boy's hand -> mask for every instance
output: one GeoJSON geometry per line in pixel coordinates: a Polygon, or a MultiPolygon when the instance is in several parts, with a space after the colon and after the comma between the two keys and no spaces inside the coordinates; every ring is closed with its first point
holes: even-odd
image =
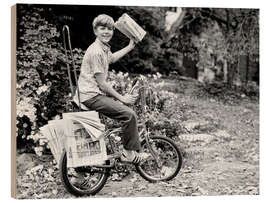
{"type": "Polygon", "coordinates": [[[133,49],[134,48],[136,44],[134,40],[130,39],[129,45],[128,46],[133,49]]]}
{"type": "Polygon", "coordinates": [[[134,104],[136,102],[138,95],[135,95],[127,94],[123,96],[122,97],[120,101],[125,104],[134,104]]]}
{"type": "Polygon", "coordinates": [[[134,48],[136,44],[134,40],[130,39],[130,41],[128,45],[124,48],[120,50],[113,53],[112,56],[112,63],[115,63],[117,61],[129,52],[134,48]]]}

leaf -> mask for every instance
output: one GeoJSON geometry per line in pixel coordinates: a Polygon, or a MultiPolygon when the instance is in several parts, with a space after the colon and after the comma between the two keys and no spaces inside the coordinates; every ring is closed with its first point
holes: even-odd
{"type": "Polygon", "coordinates": [[[146,185],[142,184],[137,188],[136,189],[137,191],[141,191],[147,189],[146,185]]]}
{"type": "Polygon", "coordinates": [[[118,173],[114,173],[112,176],[112,181],[121,181],[122,179],[118,173]]]}
{"type": "Polygon", "coordinates": [[[138,180],[136,176],[134,176],[129,180],[133,183],[136,182],[138,180]]]}
{"type": "Polygon", "coordinates": [[[55,189],[51,191],[53,192],[52,193],[55,195],[59,194],[57,193],[59,192],[55,189]]]}
{"type": "Polygon", "coordinates": [[[33,173],[38,172],[36,171],[40,171],[45,167],[42,165],[37,165],[37,166],[31,169],[30,172],[33,173]]]}
{"type": "Polygon", "coordinates": [[[183,189],[179,188],[175,190],[178,192],[185,193],[187,192],[183,189]]]}
{"type": "Polygon", "coordinates": [[[203,195],[208,195],[208,191],[207,191],[201,187],[199,186],[198,185],[197,190],[203,195]]]}
{"type": "Polygon", "coordinates": [[[174,169],[169,167],[163,166],[161,170],[161,172],[165,177],[171,174],[174,169]]]}
{"type": "Polygon", "coordinates": [[[117,197],[117,193],[115,192],[113,192],[111,193],[112,197],[117,197]]]}

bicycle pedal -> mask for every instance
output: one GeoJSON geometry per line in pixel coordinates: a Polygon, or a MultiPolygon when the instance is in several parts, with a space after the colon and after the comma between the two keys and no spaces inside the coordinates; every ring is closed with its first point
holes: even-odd
{"type": "Polygon", "coordinates": [[[105,163],[105,165],[110,165],[110,160],[106,160],[105,163]]]}

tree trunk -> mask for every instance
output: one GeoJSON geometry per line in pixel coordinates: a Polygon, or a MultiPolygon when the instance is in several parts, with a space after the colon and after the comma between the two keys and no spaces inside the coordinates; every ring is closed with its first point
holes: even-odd
{"type": "Polygon", "coordinates": [[[181,27],[183,20],[186,14],[186,10],[183,8],[179,16],[176,21],[175,21],[171,27],[170,32],[169,30],[169,34],[166,40],[167,42],[171,40],[171,39],[175,34],[176,30],[180,28],[178,27],[181,27]]]}
{"type": "Polygon", "coordinates": [[[233,78],[232,83],[233,81],[233,85],[238,86],[242,86],[241,73],[241,57],[239,54],[237,63],[234,69],[232,70],[234,71],[233,78]]]}
{"type": "MultiPolygon", "coordinates": [[[[224,78],[224,82],[228,83],[229,82],[228,77],[228,62],[225,58],[223,66],[224,78]]],[[[226,18],[227,22],[226,29],[227,33],[226,31],[225,36],[227,39],[227,34],[229,30],[229,20],[230,18],[228,9],[225,9],[226,13],[226,18]]]]}
{"type": "Polygon", "coordinates": [[[228,65],[227,60],[223,60],[223,75],[224,73],[223,78],[223,82],[226,83],[228,82],[228,65]]]}
{"type": "Polygon", "coordinates": [[[250,79],[250,62],[249,64],[250,57],[248,53],[247,58],[247,68],[246,81],[246,85],[247,83],[250,79]]]}

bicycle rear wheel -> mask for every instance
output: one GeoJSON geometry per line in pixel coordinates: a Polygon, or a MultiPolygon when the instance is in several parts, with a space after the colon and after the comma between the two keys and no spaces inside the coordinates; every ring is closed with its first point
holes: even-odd
{"type": "MultiPolygon", "coordinates": [[[[182,164],[182,156],[180,151],[172,139],[165,137],[158,136],[150,137],[150,144],[157,157],[157,162],[153,156],[151,156],[137,165],[135,165],[136,169],[141,176],[149,182],[166,181],[173,179],[179,172],[181,168],[182,164]]],[[[150,153],[147,144],[144,139],[141,144],[143,152],[150,153]]]]}
{"type": "Polygon", "coordinates": [[[100,168],[87,166],[74,168],[68,168],[67,165],[67,161],[66,152],[64,152],[61,157],[59,170],[60,168],[60,174],[62,182],[67,190],[72,194],[76,196],[90,195],[94,195],[100,191],[104,186],[108,178],[109,174],[109,169],[105,168],[100,168]]]}

